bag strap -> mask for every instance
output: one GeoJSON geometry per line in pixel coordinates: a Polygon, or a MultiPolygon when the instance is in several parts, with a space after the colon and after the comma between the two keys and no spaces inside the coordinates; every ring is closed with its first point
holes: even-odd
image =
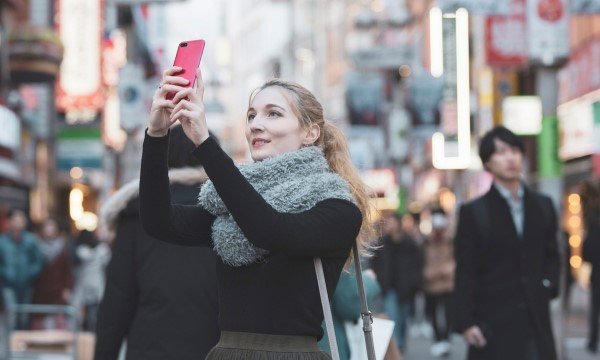
{"type": "MultiPolygon", "coordinates": [[[[373,317],[371,312],[369,311],[362,276],[362,271],[356,242],[354,242],[353,249],[356,276],[358,285],[358,290],[361,306],[361,316],[363,324],[363,330],[364,334],[368,360],[376,360],[375,356],[374,345],[372,330],[373,317]]],[[[326,286],[322,262],[320,258],[314,258],[315,271],[316,271],[322,307],[326,325],[331,353],[333,360],[339,360],[339,356],[330,305],[326,286]]]]}
{"type": "Polygon", "coordinates": [[[368,359],[369,360],[376,360],[374,346],[372,330],[373,317],[371,312],[369,311],[363,282],[362,273],[357,244],[355,240],[353,246],[353,251],[356,276],[358,285],[358,289],[361,305],[361,316],[363,323],[363,328],[368,359]]]}
{"type": "Polygon", "coordinates": [[[323,310],[331,353],[333,360],[340,360],[335,333],[328,294],[322,264],[321,258],[314,258],[314,263],[317,279],[321,302],[323,310]]]}

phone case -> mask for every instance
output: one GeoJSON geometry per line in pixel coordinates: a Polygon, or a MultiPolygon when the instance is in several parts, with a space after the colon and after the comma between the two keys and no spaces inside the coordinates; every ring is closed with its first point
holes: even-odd
{"type": "MultiPolygon", "coordinates": [[[[184,69],[176,75],[186,78],[189,82],[188,87],[194,87],[195,81],[196,69],[199,67],[205,44],[205,40],[198,40],[184,41],[179,44],[173,65],[184,69]]],[[[175,93],[168,93],[166,98],[171,99],[174,97],[175,93]]]]}

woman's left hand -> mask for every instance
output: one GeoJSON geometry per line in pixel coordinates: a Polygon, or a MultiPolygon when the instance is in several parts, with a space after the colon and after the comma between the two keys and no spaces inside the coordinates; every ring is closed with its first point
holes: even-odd
{"type": "Polygon", "coordinates": [[[200,68],[196,70],[196,88],[187,88],[176,93],[173,99],[173,103],[176,104],[170,115],[171,122],[179,121],[187,137],[197,146],[203,143],[209,136],[204,107],[203,97],[204,89],[200,68]]]}

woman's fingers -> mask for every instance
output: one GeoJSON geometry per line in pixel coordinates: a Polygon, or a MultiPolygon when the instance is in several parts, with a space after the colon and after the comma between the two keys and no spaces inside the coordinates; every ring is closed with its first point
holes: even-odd
{"type": "Polygon", "coordinates": [[[194,96],[194,90],[190,88],[184,88],[184,90],[178,91],[172,99],[173,103],[177,104],[181,102],[184,98],[185,99],[195,100],[193,94],[194,96]]]}
{"type": "Polygon", "coordinates": [[[176,93],[181,91],[187,89],[187,88],[181,86],[170,84],[165,84],[160,88],[158,94],[159,92],[160,97],[166,97],[167,94],[171,92],[176,93]]]}
{"type": "Polygon", "coordinates": [[[184,86],[188,86],[189,82],[186,78],[178,76],[164,76],[163,79],[162,84],[170,84],[184,86]]]}
{"type": "Polygon", "coordinates": [[[173,107],[172,113],[175,113],[182,109],[186,109],[191,110],[191,105],[189,101],[187,100],[182,100],[173,107]]]}
{"type": "Polygon", "coordinates": [[[194,115],[193,112],[187,109],[181,109],[177,111],[172,113],[170,119],[171,123],[173,123],[177,121],[178,120],[185,119],[192,120],[194,115]]]}
{"type": "Polygon", "coordinates": [[[159,108],[163,108],[172,110],[175,106],[172,101],[164,99],[158,99],[154,101],[154,104],[159,108]]]}
{"type": "Polygon", "coordinates": [[[164,71],[163,74],[163,79],[168,76],[173,76],[180,72],[181,72],[182,68],[177,66],[172,66],[164,71]]]}

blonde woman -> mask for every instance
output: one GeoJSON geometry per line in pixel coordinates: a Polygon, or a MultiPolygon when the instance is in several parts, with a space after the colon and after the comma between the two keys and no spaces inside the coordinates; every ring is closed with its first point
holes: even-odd
{"type": "Polygon", "coordinates": [[[217,269],[219,292],[219,322],[221,329],[220,341],[206,359],[329,359],[328,355],[319,351],[317,340],[324,336],[321,327],[323,317],[313,260],[314,256],[322,258],[329,295],[332,295],[341,272],[349,258],[354,241],[359,241],[360,250],[366,246],[359,234],[367,229],[368,204],[367,194],[355,168],[351,164],[344,136],[334,125],[324,120],[322,106],[309,91],[297,84],[281,80],[270,80],[251,95],[247,112],[246,136],[254,162],[238,167],[209,135],[204,111],[202,78],[197,72],[197,89],[186,88],[187,80],[177,76],[179,68],[173,67],[164,72],[162,82],[154,97],[143,150],[140,187],[141,220],[147,232],[158,239],[182,245],[212,247],[218,256],[217,269]],[[177,121],[181,123],[186,134],[197,147],[192,154],[200,159],[210,180],[201,189],[197,206],[179,206],[171,204],[167,168],[168,128],[177,121]],[[165,99],[168,92],[177,93],[172,100],[165,99]]]}

